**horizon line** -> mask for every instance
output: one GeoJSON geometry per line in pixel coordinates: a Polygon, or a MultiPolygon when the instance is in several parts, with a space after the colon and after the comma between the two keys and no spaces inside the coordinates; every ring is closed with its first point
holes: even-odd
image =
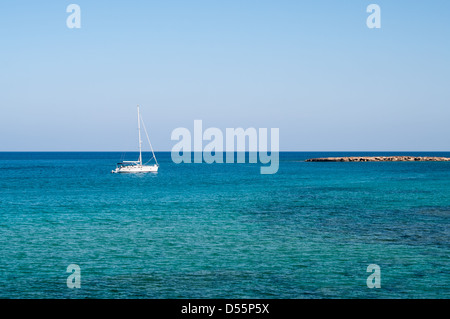
{"type": "MultiPolygon", "coordinates": [[[[377,150],[279,150],[278,153],[285,152],[326,152],[330,153],[337,152],[390,152],[450,152],[450,150],[381,150],[383,151],[377,150]]],[[[0,153],[9,153],[18,152],[35,153],[42,152],[49,153],[64,152],[71,153],[80,152],[87,153],[91,152],[102,153],[109,153],[130,152],[134,152],[138,153],[140,150],[98,150],[100,151],[92,150],[8,150],[4,151],[0,150],[0,153]]],[[[169,150],[158,151],[155,150],[154,152],[167,153],[173,152],[169,150]]],[[[151,151],[141,151],[144,153],[151,153],[151,151]]],[[[233,151],[234,153],[238,153],[243,151],[233,151]]],[[[245,153],[249,153],[249,151],[244,151],[245,153]]],[[[191,151],[192,154],[197,152],[191,151]]],[[[226,151],[222,151],[223,153],[227,153],[226,151]]],[[[259,151],[255,152],[259,154],[259,151]]]]}

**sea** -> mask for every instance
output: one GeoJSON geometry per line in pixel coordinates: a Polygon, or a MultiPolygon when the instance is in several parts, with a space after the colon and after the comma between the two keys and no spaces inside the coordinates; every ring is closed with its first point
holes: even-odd
{"type": "Polygon", "coordinates": [[[136,174],[112,174],[115,164],[123,159],[137,159],[137,152],[0,152],[0,298],[32,299],[37,298],[146,298],[150,299],[195,298],[254,298],[283,299],[330,298],[450,298],[450,162],[305,162],[307,158],[338,156],[410,155],[450,157],[450,152],[281,152],[278,173],[270,175],[260,174],[261,164],[173,163],[170,152],[155,153],[160,166],[158,173],[136,174]],[[80,288],[71,286],[76,281],[80,288]]]}

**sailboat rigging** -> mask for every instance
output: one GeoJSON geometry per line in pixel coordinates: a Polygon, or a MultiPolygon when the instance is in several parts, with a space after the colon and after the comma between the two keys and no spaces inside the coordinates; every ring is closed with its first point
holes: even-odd
{"type": "Polygon", "coordinates": [[[140,108],[138,104],[137,108],[138,118],[139,153],[139,157],[137,161],[123,161],[117,164],[117,168],[111,172],[113,173],[136,173],[157,172],[159,167],[159,166],[151,143],[144,123],[141,117],[140,112],[140,108]],[[143,126],[143,127],[153,155],[151,159],[144,164],[142,160],[142,149],[141,128],[141,121],[143,126]],[[146,164],[155,158],[155,165],[148,165],[146,164]]]}

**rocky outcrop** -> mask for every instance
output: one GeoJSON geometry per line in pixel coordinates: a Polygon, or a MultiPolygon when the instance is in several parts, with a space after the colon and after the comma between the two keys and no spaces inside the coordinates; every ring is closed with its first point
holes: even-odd
{"type": "Polygon", "coordinates": [[[450,158],[444,157],[428,157],[406,156],[375,156],[371,157],[339,157],[317,158],[307,159],[306,162],[381,162],[410,161],[408,162],[417,161],[450,161],[450,158]]]}

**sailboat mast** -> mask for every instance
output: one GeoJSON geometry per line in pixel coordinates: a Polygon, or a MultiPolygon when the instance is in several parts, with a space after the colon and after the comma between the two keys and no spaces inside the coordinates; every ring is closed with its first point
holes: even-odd
{"type": "Polygon", "coordinates": [[[140,112],[139,105],[137,105],[138,117],[138,122],[139,140],[139,162],[141,166],[142,164],[142,142],[141,137],[140,120],[140,112]]]}

